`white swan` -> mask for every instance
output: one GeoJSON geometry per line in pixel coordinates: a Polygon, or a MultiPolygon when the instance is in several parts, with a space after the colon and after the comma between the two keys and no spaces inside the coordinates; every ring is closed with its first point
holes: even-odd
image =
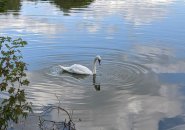
{"type": "Polygon", "coordinates": [[[62,69],[63,70],[70,73],[76,74],[91,75],[96,75],[96,62],[98,61],[100,65],[101,59],[102,58],[98,55],[97,55],[94,60],[93,65],[93,71],[92,71],[86,67],[82,65],[78,64],[75,64],[69,67],[66,67],[59,65],[62,69]]]}

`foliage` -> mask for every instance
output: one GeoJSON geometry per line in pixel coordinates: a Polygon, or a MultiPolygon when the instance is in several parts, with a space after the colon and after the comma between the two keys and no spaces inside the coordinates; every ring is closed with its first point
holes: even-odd
{"type": "Polygon", "coordinates": [[[1,104],[0,105],[0,129],[7,129],[9,120],[14,122],[17,123],[20,117],[22,117],[26,118],[28,114],[28,112],[32,111],[31,107],[31,103],[27,102],[26,100],[25,93],[24,89],[21,89],[21,86],[28,86],[29,82],[26,78],[26,74],[25,71],[27,70],[26,65],[27,64],[22,61],[23,58],[21,54],[20,48],[25,46],[28,43],[19,38],[14,40],[12,38],[8,37],[0,37],[0,93],[2,99],[0,99],[1,104]]]}

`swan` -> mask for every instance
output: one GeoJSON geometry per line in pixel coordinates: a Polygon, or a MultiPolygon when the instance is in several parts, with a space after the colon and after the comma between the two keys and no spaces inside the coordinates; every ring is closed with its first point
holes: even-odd
{"type": "Polygon", "coordinates": [[[96,63],[98,60],[100,66],[101,61],[101,57],[98,55],[97,55],[94,60],[93,65],[93,70],[92,71],[88,68],[84,66],[79,64],[75,64],[71,66],[67,67],[66,67],[59,65],[63,71],[64,71],[75,74],[90,75],[96,75],[96,63]]]}

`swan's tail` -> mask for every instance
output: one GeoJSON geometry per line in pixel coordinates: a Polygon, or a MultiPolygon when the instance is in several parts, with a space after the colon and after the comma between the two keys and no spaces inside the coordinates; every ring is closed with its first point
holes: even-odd
{"type": "Polygon", "coordinates": [[[65,67],[61,65],[58,66],[63,70],[61,71],[66,71],[70,68],[69,67],[65,67]]]}
{"type": "Polygon", "coordinates": [[[64,66],[60,65],[58,66],[62,69],[64,69],[64,66]]]}

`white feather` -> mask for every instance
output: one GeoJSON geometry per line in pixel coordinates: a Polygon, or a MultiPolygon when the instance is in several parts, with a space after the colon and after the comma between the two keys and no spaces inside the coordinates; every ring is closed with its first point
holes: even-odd
{"type": "Polygon", "coordinates": [[[94,60],[93,69],[93,73],[91,70],[84,66],[79,64],[75,64],[71,66],[67,67],[66,67],[59,65],[62,69],[64,71],[75,74],[76,74],[91,75],[96,74],[96,62],[97,60],[101,60],[101,57],[100,56],[96,56],[94,60]]]}
{"type": "Polygon", "coordinates": [[[82,74],[92,75],[93,74],[91,70],[86,67],[79,64],[75,64],[69,67],[60,66],[63,70],[69,72],[69,73],[82,74]]]}

